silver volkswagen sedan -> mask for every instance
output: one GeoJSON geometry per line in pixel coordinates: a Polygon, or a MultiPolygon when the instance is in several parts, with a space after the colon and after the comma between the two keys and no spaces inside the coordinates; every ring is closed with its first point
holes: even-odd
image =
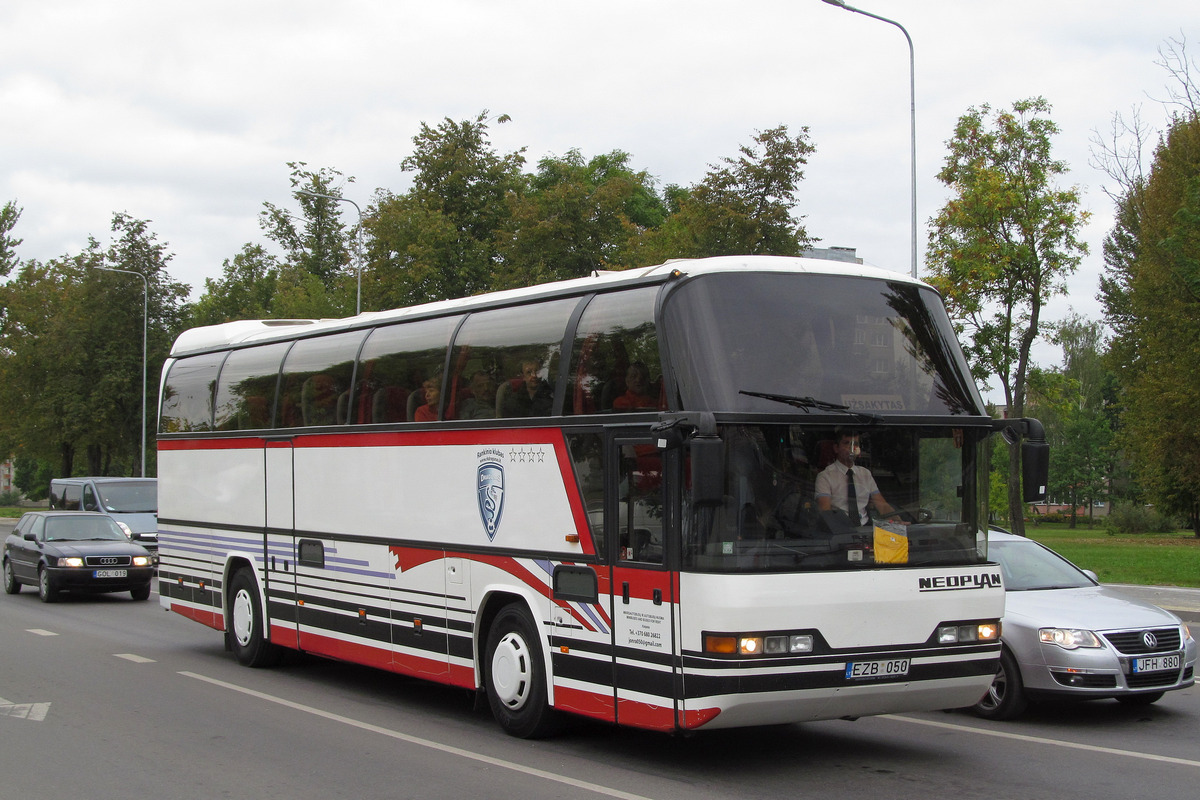
{"type": "Polygon", "coordinates": [[[1165,692],[1193,685],[1197,646],[1187,624],[1169,612],[1100,585],[1092,572],[1084,571],[1038,542],[993,529],[989,534],[989,556],[1001,566],[1006,592],[1006,608],[1002,624],[1003,648],[999,670],[987,694],[970,710],[987,719],[1008,719],[1019,715],[1031,700],[1043,695],[1083,699],[1114,698],[1124,703],[1144,705],[1156,702],[1165,692]]]}

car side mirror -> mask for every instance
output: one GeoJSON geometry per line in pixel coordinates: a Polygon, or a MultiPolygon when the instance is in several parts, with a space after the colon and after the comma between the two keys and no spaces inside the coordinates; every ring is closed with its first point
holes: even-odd
{"type": "Polygon", "coordinates": [[[28,532],[24,534],[23,539],[27,541],[36,542],[36,536],[33,532],[28,532]]]}

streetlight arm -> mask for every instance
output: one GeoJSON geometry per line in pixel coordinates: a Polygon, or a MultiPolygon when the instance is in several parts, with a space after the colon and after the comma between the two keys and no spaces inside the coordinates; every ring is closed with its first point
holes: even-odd
{"type": "Polygon", "coordinates": [[[910,82],[911,184],[911,271],[912,277],[917,278],[917,235],[918,231],[916,203],[916,126],[915,103],[915,50],[912,39],[907,30],[899,22],[849,5],[843,0],[821,0],[827,4],[890,24],[900,29],[906,39],[910,52],[910,82]]]}

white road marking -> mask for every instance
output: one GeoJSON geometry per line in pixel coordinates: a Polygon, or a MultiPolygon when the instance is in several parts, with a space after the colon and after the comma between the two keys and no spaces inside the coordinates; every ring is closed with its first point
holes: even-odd
{"type": "Polygon", "coordinates": [[[10,717],[35,721],[43,721],[48,713],[51,703],[35,703],[13,704],[0,699],[0,717],[10,717]]]}
{"type": "Polygon", "coordinates": [[[413,736],[261,692],[191,672],[184,671],[177,674],[196,679],[226,689],[366,731],[452,755],[573,787],[598,794],[625,800],[650,800],[644,796],[638,795],[526,766],[479,754],[423,738],[413,736]]]}
{"type": "Polygon", "coordinates": [[[115,657],[130,661],[136,663],[156,663],[154,659],[144,657],[134,654],[114,654],[115,657]]]}
{"type": "Polygon", "coordinates": [[[42,629],[27,629],[27,632],[37,635],[47,637],[60,635],[54,632],[42,629]]]}
{"type": "Polygon", "coordinates": [[[1004,731],[989,730],[975,727],[895,715],[881,715],[885,719],[961,732],[970,733],[1037,744],[1145,760],[1200,768],[1200,761],[1080,743],[1059,740],[1004,731]]]}

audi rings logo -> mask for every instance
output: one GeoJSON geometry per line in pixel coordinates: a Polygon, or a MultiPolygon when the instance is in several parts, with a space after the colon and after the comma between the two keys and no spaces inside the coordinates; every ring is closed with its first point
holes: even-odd
{"type": "Polygon", "coordinates": [[[1142,640],[1147,649],[1155,649],[1158,645],[1158,640],[1154,633],[1145,630],[1142,635],[1142,640]]]}
{"type": "Polygon", "coordinates": [[[119,559],[115,557],[101,557],[98,561],[100,565],[114,565],[119,563],[119,559]]]}

